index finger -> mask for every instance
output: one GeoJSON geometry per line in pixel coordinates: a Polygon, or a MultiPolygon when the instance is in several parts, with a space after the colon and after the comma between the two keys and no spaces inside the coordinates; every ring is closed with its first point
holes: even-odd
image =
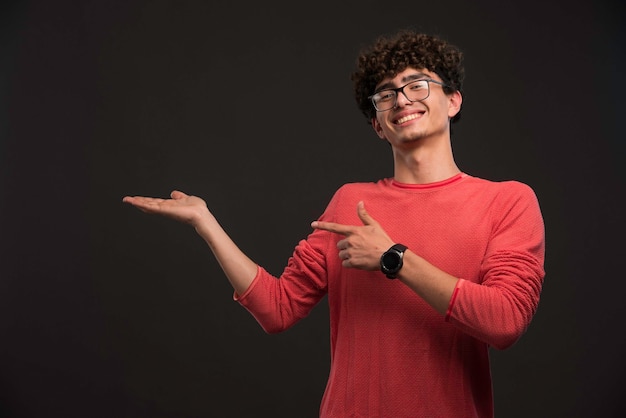
{"type": "Polygon", "coordinates": [[[336,233],[346,236],[352,234],[354,226],[349,225],[345,225],[336,223],[319,221],[315,221],[310,224],[314,229],[318,229],[336,233]]]}

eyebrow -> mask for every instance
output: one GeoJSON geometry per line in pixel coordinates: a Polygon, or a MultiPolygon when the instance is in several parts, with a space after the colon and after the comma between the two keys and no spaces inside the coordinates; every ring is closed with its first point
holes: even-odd
{"type": "MultiPolygon", "coordinates": [[[[411,74],[406,76],[401,79],[402,84],[405,84],[411,81],[418,79],[428,78],[432,78],[432,77],[426,74],[420,72],[418,73],[411,74]]],[[[388,89],[392,89],[396,88],[394,84],[392,82],[388,82],[384,84],[383,84],[376,89],[375,92],[378,92],[382,90],[388,89]]]]}

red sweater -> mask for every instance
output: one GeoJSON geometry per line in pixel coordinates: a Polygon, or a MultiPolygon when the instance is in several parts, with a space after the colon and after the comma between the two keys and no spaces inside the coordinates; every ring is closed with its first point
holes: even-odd
{"type": "Polygon", "coordinates": [[[400,184],[391,179],[370,183],[345,184],[336,192],[320,220],[346,224],[361,225],[356,210],[358,201],[363,200],[368,213],[379,222],[393,240],[401,243],[442,270],[460,279],[450,303],[447,315],[443,317],[400,281],[387,279],[381,272],[342,268],[335,243],[343,237],[329,232],[316,230],[298,244],[279,280],[260,267],[256,278],[244,295],[234,295],[268,333],[276,333],[287,329],[306,316],[324,296],[329,295],[331,358],[330,374],[320,410],[320,417],[395,417],[493,417],[493,403],[488,348],[503,349],[513,344],[525,331],[537,309],[544,276],[544,224],[536,196],[530,187],[517,181],[493,182],[462,174],[442,182],[423,185],[400,184]]]}

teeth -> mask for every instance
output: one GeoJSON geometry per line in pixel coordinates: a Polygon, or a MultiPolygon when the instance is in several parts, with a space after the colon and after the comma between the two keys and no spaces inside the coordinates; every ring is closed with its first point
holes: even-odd
{"type": "Polygon", "coordinates": [[[411,114],[397,120],[396,123],[397,124],[401,124],[414,119],[418,118],[421,115],[416,113],[417,114],[411,114]]]}

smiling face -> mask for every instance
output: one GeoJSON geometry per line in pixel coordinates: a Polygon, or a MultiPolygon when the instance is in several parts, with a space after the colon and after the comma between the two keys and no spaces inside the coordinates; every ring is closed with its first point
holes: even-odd
{"type": "MultiPolygon", "coordinates": [[[[445,94],[441,85],[434,82],[429,83],[430,93],[427,98],[419,101],[412,101],[407,98],[406,93],[397,92],[396,106],[388,110],[376,112],[375,117],[372,121],[372,126],[380,138],[386,140],[393,146],[400,147],[427,139],[441,139],[450,141],[450,119],[460,111],[462,99],[461,94],[457,91],[450,94],[445,94]]],[[[430,79],[440,83],[442,79],[433,72],[425,69],[408,68],[391,78],[386,78],[377,85],[376,92],[386,89],[397,89],[415,80],[430,79]]]]}

